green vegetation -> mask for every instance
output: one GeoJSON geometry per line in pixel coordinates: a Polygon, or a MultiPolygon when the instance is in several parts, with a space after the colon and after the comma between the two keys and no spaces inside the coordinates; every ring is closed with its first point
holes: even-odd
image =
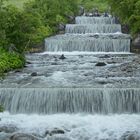
{"type": "Polygon", "coordinates": [[[132,35],[133,34],[136,34],[140,32],[140,25],[139,27],[140,23],[140,0],[115,0],[117,1],[112,0],[108,0],[108,2],[111,7],[112,12],[117,16],[119,17],[122,23],[127,24],[128,24],[131,30],[132,35]]]}
{"type": "Polygon", "coordinates": [[[60,23],[67,23],[68,21],[68,16],[74,16],[76,13],[78,9],[77,1],[75,0],[35,0],[31,2],[26,4],[25,9],[28,13],[30,11],[38,13],[42,18],[45,25],[45,26],[49,26],[51,29],[52,33],[56,33],[57,31],[57,25],[60,23]]]}
{"type": "Polygon", "coordinates": [[[28,11],[21,11],[15,7],[11,6],[7,6],[5,7],[1,7],[0,12],[0,20],[1,18],[0,25],[0,36],[1,34],[0,42],[0,46],[4,48],[5,49],[10,50],[8,49],[12,47],[10,46],[14,46],[18,52],[22,53],[25,49],[30,47],[44,40],[42,39],[50,34],[50,28],[44,25],[42,17],[37,13],[28,11]]]}
{"type": "Polygon", "coordinates": [[[0,50],[1,53],[0,58],[0,75],[2,76],[4,72],[10,71],[11,70],[20,68],[24,66],[25,60],[23,56],[15,52],[8,52],[4,50],[0,50]]]}
{"type": "Polygon", "coordinates": [[[100,12],[104,12],[109,10],[109,6],[108,5],[107,0],[79,0],[79,4],[81,4],[84,8],[85,6],[86,11],[87,9],[88,11],[93,9],[94,8],[98,8],[100,12]]]}
{"type": "Polygon", "coordinates": [[[24,9],[23,8],[24,3],[29,2],[29,0],[9,0],[5,1],[6,6],[7,5],[11,5],[15,6],[20,9],[24,9]]]}
{"type": "Polygon", "coordinates": [[[4,110],[5,109],[1,106],[3,105],[0,105],[0,112],[3,112],[4,110]]]}
{"type": "Polygon", "coordinates": [[[1,35],[0,42],[0,75],[4,75],[2,73],[18,68],[23,67],[25,62],[24,57],[23,55],[25,51],[32,49],[35,46],[37,46],[43,42],[44,38],[53,34],[57,33],[59,23],[64,23],[68,22],[69,18],[69,16],[74,16],[76,13],[78,9],[78,5],[76,0],[36,0],[28,1],[29,2],[23,6],[23,2],[27,2],[27,0],[23,0],[19,1],[15,0],[0,0],[0,37],[1,35]]]}

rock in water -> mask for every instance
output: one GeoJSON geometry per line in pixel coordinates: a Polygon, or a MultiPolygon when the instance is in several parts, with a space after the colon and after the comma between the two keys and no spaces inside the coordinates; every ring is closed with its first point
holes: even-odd
{"type": "Polygon", "coordinates": [[[63,55],[65,54],[63,54],[58,58],[63,60],[67,58],[63,55]]]}
{"type": "Polygon", "coordinates": [[[10,140],[42,140],[42,139],[37,137],[30,134],[19,133],[15,133],[11,135],[10,140]]]}
{"type": "Polygon", "coordinates": [[[127,132],[122,136],[120,140],[140,140],[140,134],[139,136],[138,132],[128,132],[130,131],[127,132]]]}
{"type": "Polygon", "coordinates": [[[30,75],[34,77],[35,76],[37,76],[37,72],[34,72],[30,75]]]}
{"type": "Polygon", "coordinates": [[[109,17],[109,15],[106,11],[104,14],[104,17],[109,17]]]}
{"type": "Polygon", "coordinates": [[[85,12],[84,7],[80,6],[79,8],[78,15],[80,16],[84,15],[85,12]]]}
{"type": "Polygon", "coordinates": [[[47,137],[47,140],[73,140],[67,137],[58,136],[55,136],[51,137],[47,137]]]}
{"type": "Polygon", "coordinates": [[[122,33],[127,34],[131,33],[130,32],[130,29],[128,25],[124,24],[122,26],[122,33]]]}
{"type": "Polygon", "coordinates": [[[10,139],[10,134],[2,132],[0,132],[0,140],[10,140],[9,137],[10,139]]]}
{"type": "Polygon", "coordinates": [[[99,62],[94,66],[106,66],[107,64],[103,62],[99,62]]]}
{"type": "Polygon", "coordinates": [[[70,23],[74,23],[75,21],[75,17],[73,16],[68,16],[69,22],[70,23]]]}
{"type": "Polygon", "coordinates": [[[0,132],[11,133],[12,133],[18,130],[19,129],[15,126],[9,125],[7,126],[1,126],[0,128],[0,132]]]}
{"type": "Polygon", "coordinates": [[[140,34],[138,34],[138,35],[132,42],[132,49],[134,49],[138,51],[139,53],[140,51],[140,34]]]}
{"type": "Polygon", "coordinates": [[[22,70],[18,69],[13,72],[17,73],[22,72],[22,70]]]}
{"type": "Polygon", "coordinates": [[[40,43],[35,45],[30,49],[30,53],[39,53],[44,51],[44,46],[45,48],[44,43],[40,43]]]}
{"type": "Polygon", "coordinates": [[[110,56],[108,55],[104,55],[102,56],[98,57],[100,58],[110,58],[110,56]]]}
{"type": "Polygon", "coordinates": [[[45,134],[46,135],[52,136],[55,135],[60,134],[64,134],[65,132],[65,131],[61,129],[56,128],[50,131],[47,130],[45,134]]]}
{"type": "Polygon", "coordinates": [[[27,61],[26,64],[33,64],[31,62],[27,61]]]}
{"type": "Polygon", "coordinates": [[[58,25],[58,29],[61,31],[64,31],[65,29],[65,25],[61,23],[58,25]]]}

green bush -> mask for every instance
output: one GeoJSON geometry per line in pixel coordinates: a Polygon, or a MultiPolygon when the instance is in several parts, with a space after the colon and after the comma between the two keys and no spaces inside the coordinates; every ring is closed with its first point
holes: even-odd
{"type": "Polygon", "coordinates": [[[89,11],[93,9],[94,8],[99,8],[97,9],[101,12],[104,12],[109,10],[109,8],[108,4],[106,0],[79,0],[79,4],[83,6],[83,8],[84,6],[86,10],[89,11]]]}
{"type": "Polygon", "coordinates": [[[1,26],[0,27],[0,35],[2,35],[2,37],[0,40],[0,45],[8,50],[11,45],[15,46],[16,50],[18,50],[18,52],[23,52],[27,47],[31,47],[34,45],[43,41],[43,39],[51,33],[51,28],[50,30],[49,26],[44,26],[42,17],[38,14],[37,13],[29,12],[27,13],[26,11],[22,12],[20,11],[16,8],[12,6],[9,6],[2,8],[1,14],[1,18],[0,19],[4,19],[0,21],[1,26]]]}
{"type": "Polygon", "coordinates": [[[14,69],[22,68],[24,66],[25,62],[24,56],[21,55],[21,54],[13,52],[11,53],[5,51],[1,49],[0,50],[0,75],[3,75],[4,72],[7,72],[14,69]]]}
{"type": "Polygon", "coordinates": [[[115,0],[117,1],[112,0],[108,0],[108,2],[111,7],[113,13],[120,18],[121,22],[125,24],[128,24],[131,30],[131,33],[134,34],[140,33],[140,25],[139,27],[140,23],[140,0],[115,0]]]}
{"type": "Polygon", "coordinates": [[[25,10],[28,12],[36,12],[41,15],[42,18],[45,25],[45,26],[49,27],[48,26],[52,29],[53,33],[56,33],[57,31],[57,25],[60,23],[64,23],[68,22],[68,18],[66,17],[70,16],[74,16],[77,12],[78,8],[78,5],[77,0],[35,0],[31,2],[30,2],[25,5],[25,10]]]}

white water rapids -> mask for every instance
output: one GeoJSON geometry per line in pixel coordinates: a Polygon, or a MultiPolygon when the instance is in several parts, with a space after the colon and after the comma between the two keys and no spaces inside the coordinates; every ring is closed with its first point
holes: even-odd
{"type": "Polygon", "coordinates": [[[6,113],[0,114],[0,118],[2,118],[2,120],[0,124],[0,126],[5,125],[15,125],[17,126],[19,130],[18,129],[19,132],[30,133],[34,133],[39,135],[44,136],[46,131],[48,130],[52,130],[55,128],[66,131],[64,135],[60,134],[50,137],[52,138],[46,137],[46,140],[52,140],[54,137],[54,140],[60,140],[57,138],[61,138],[63,140],[121,140],[124,134],[129,132],[135,134],[136,132],[140,133],[140,116],[138,115],[133,114],[129,115],[125,114],[121,115],[110,115],[106,116],[102,115],[97,115],[79,114],[75,115],[65,114],[58,114],[41,116],[37,115],[25,115],[21,114],[17,115],[9,115],[11,114],[4,112],[6,113]]]}

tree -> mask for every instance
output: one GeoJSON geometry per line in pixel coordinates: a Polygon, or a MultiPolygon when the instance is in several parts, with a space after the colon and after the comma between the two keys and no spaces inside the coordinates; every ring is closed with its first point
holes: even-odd
{"type": "Polygon", "coordinates": [[[54,34],[57,30],[57,28],[56,28],[59,23],[66,23],[68,21],[67,16],[67,15],[74,16],[77,12],[78,9],[77,0],[37,0],[33,1],[29,3],[27,3],[25,7],[26,11],[31,11],[36,12],[41,15],[41,16],[43,19],[45,26],[49,26],[52,30],[54,34]]]}
{"type": "Polygon", "coordinates": [[[113,13],[119,17],[122,23],[128,24],[131,29],[131,32],[134,34],[136,34],[140,32],[140,25],[139,27],[140,23],[140,0],[114,0],[116,1],[112,0],[108,0],[108,2],[111,7],[113,13]]]}

